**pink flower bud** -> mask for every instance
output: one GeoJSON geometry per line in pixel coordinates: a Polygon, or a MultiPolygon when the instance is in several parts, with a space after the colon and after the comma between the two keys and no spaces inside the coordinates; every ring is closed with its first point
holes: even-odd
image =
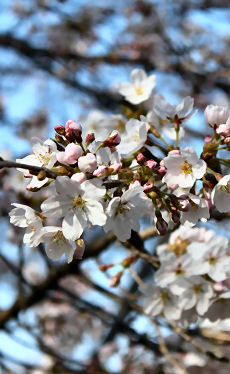
{"type": "Polygon", "coordinates": [[[108,168],[108,167],[104,165],[100,165],[93,173],[93,175],[98,177],[104,174],[108,168]]]}
{"type": "Polygon", "coordinates": [[[110,279],[109,284],[110,287],[115,287],[119,285],[120,283],[121,277],[123,273],[122,271],[118,273],[110,279]]]}
{"type": "Polygon", "coordinates": [[[150,160],[146,161],[145,165],[150,169],[151,169],[151,170],[155,168],[157,164],[157,162],[153,160],[150,160]]]}
{"type": "Polygon", "coordinates": [[[139,153],[136,157],[137,162],[140,164],[144,164],[147,160],[147,158],[141,153],[139,153]]]}
{"type": "Polygon", "coordinates": [[[82,128],[80,124],[78,124],[74,121],[72,120],[70,120],[66,122],[65,129],[66,133],[66,137],[71,139],[74,140],[75,140],[79,143],[81,143],[82,139],[81,136],[82,132],[82,128]]]}
{"type": "Polygon", "coordinates": [[[121,143],[121,138],[120,134],[117,130],[113,130],[111,133],[104,142],[105,143],[103,143],[105,147],[114,147],[121,143]]]}
{"type": "Polygon", "coordinates": [[[76,163],[78,159],[83,153],[82,149],[80,146],[73,143],[71,143],[67,145],[64,152],[57,152],[56,155],[58,161],[63,164],[71,165],[76,163]]]}
{"type": "Polygon", "coordinates": [[[146,193],[151,192],[154,185],[154,183],[152,182],[146,182],[148,183],[144,184],[143,189],[144,187],[144,192],[146,193]]]}
{"type": "Polygon", "coordinates": [[[66,146],[65,151],[66,159],[69,164],[73,164],[76,163],[76,162],[81,155],[82,157],[83,152],[82,148],[80,146],[73,143],[71,143],[66,146]]]}
{"type": "Polygon", "coordinates": [[[122,163],[118,162],[120,163],[114,163],[109,166],[113,169],[114,172],[118,172],[121,168],[122,167],[122,163]]]}
{"type": "Polygon", "coordinates": [[[209,143],[212,139],[212,135],[207,135],[204,140],[205,143],[209,143]]]}
{"type": "Polygon", "coordinates": [[[65,127],[63,126],[57,125],[59,126],[55,126],[54,128],[57,134],[61,135],[65,135],[65,127]]]}
{"type": "Polygon", "coordinates": [[[86,142],[87,144],[91,144],[95,139],[95,137],[94,133],[89,133],[91,134],[87,134],[86,138],[86,142]]]}
{"type": "Polygon", "coordinates": [[[221,124],[217,127],[216,132],[217,134],[222,135],[227,137],[230,136],[230,126],[226,124],[221,124]]]}
{"type": "Polygon", "coordinates": [[[91,153],[89,153],[84,156],[80,157],[78,160],[78,165],[79,169],[83,172],[88,172],[92,173],[97,167],[97,161],[95,155],[91,153]]]}
{"type": "Polygon", "coordinates": [[[166,169],[165,166],[161,166],[157,171],[159,174],[164,175],[166,173],[166,169]]]}
{"type": "Polygon", "coordinates": [[[79,183],[83,183],[86,179],[86,177],[84,173],[80,172],[78,173],[76,173],[72,175],[71,179],[79,183]]]}
{"type": "Polygon", "coordinates": [[[226,137],[224,140],[224,142],[225,144],[229,144],[230,142],[230,137],[226,137]]]}

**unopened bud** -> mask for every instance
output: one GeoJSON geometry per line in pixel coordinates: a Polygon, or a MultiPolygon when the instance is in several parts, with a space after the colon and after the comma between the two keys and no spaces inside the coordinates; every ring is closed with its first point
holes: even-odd
{"type": "Polygon", "coordinates": [[[145,163],[147,160],[147,158],[142,154],[144,153],[139,153],[136,157],[137,162],[141,165],[145,163]]]}
{"type": "Polygon", "coordinates": [[[123,273],[122,271],[118,273],[110,279],[109,284],[110,287],[115,287],[119,285],[120,283],[121,277],[123,273]]]}
{"type": "Polygon", "coordinates": [[[147,183],[143,185],[144,191],[146,193],[147,193],[151,192],[154,186],[154,182],[152,181],[148,181],[147,183]]]}
{"type": "Polygon", "coordinates": [[[75,250],[73,258],[76,259],[82,259],[85,249],[85,244],[83,239],[82,238],[78,238],[80,239],[77,239],[76,243],[77,247],[76,245],[76,250],[75,250]]]}
{"type": "Polygon", "coordinates": [[[61,126],[55,126],[54,128],[57,134],[64,136],[65,136],[65,127],[60,125],[61,126]]]}
{"type": "Polygon", "coordinates": [[[168,226],[167,222],[162,219],[163,220],[157,220],[156,224],[156,228],[159,234],[161,235],[165,235],[168,231],[168,226]]]}
{"type": "Polygon", "coordinates": [[[95,139],[95,137],[94,133],[91,133],[87,135],[86,138],[86,142],[87,144],[91,144],[95,139]]]}
{"type": "Polygon", "coordinates": [[[180,215],[178,211],[171,211],[171,218],[174,223],[177,224],[180,222],[180,215]]]}
{"type": "Polygon", "coordinates": [[[153,160],[149,160],[147,161],[146,161],[145,165],[150,169],[152,170],[156,167],[157,163],[157,162],[153,160]]]}
{"type": "Polygon", "coordinates": [[[218,125],[226,123],[227,120],[230,114],[228,109],[227,106],[223,106],[213,105],[212,104],[207,106],[204,112],[205,117],[208,123],[211,127],[215,127],[213,126],[218,125]]]}
{"type": "Polygon", "coordinates": [[[82,128],[81,125],[72,120],[70,120],[66,122],[65,128],[66,138],[71,141],[77,141],[75,142],[80,143],[82,142],[82,138],[81,136],[82,132],[82,128]]]}
{"type": "Polygon", "coordinates": [[[92,153],[87,153],[86,155],[79,158],[78,161],[78,165],[79,169],[83,172],[88,172],[92,173],[97,167],[97,160],[94,154],[92,153]]]}
{"type": "Polygon", "coordinates": [[[105,148],[106,147],[115,147],[120,144],[121,140],[121,138],[120,134],[117,130],[113,130],[106,140],[105,140],[103,144],[105,148]]]}
{"type": "Polygon", "coordinates": [[[207,135],[204,140],[205,143],[207,143],[211,142],[212,138],[212,135],[207,135]]]}
{"type": "Polygon", "coordinates": [[[62,175],[68,175],[69,174],[69,170],[63,166],[60,166],[58,169],[58,173],[62,175]]]}
{"type": "Polygon", "coordinates": [[[47,176],[46,177],[46,172],[42,170],[37,174],[37,179],[40,181],[44,180],[47,176]]]}
{"type": "Polygon", "coordinates": [[[163,219],[162,215],[159,210],[156,210],[155,214],[157,219],[156,226],[156,228],[159,234],[161,235],[165,235],[168,231],[168,226],[167,222],[163,219]]]}
{"type": "Polygon", "coordinates": [[[130,266],[130,265],[136,262],[136,257],[132,256],[130,256],[126,258],[121,262],[121,265],[125,268],[131,267],[130,266]]]}
{"type": "Polygon", "coordinates": [[[102,263],[99,267],[99,269],[103,272],[104,272],[108,269],[114,266],[113,264],[107,264],[109,265],[103,264],[102,263]]]}

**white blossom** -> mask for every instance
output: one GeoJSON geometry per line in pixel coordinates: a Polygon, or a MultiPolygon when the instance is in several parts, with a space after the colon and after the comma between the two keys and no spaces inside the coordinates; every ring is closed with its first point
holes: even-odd
{"type": "Polygon", "coordinates": [[[179,120],[181,124],[193,116],[196,112],[196,111],[191,113],[191,112],[193,108],[194,100],[192,97],[188,96],[183,99],[180,103],[176,105],[172,105],[165,100],[161,95],[155,95],[154,100],[154,108],[153,108],[155,112],[161,119],[174,121],[172,120],[179,120]]]}
{"type": "Polygon", "coordinates": [[[77,253],[77,258],[81,259],[85,248],[80,248],[75,241],[69,240],[64,237],[62,228],[54,226],[47,226],[43,228],[41,236],[41,242],[45,242],[45,249],[48,257],[55,261],[57,260],[64,254],[66,255],[68,263],[72,261],[75,250],[77,253]]]}
{"type": "Polygon", "coordinates": [[[167,157],[164,160],[165,167],[167,168],[166,173],[162,180],[162,181],[166,183],[168,187],[177,185],[180,187],[185,188],[192,187],[196,180],[202,178],[206,171],[206,165],[205,161],[198,158],[193,148],[191,147],[187,147],[183,149],[178,153],[169,153],[167,157]]]}
{"type": "MultiPolygon", "coordinates": [[[[57,160],[56,157],[57,147],[55,143],[55,142],[50,139],[48,139],[42,144],[41,142],[37,142],[33,145],[32,150],[33,150],[33,154],[27,156],[21,159],[16,159],[16,163],[17,162],[34,166],[44,167],[48,168],[52,168],[57,160]]],[[[37,176],[32,176],[32,178],[30,182],[27,187],[28,189],[39,188],[46,184],[49,180],[50,179],[46,178],[40,181],[37,178],[37,176]]],[[[21,169],[19,168],[18,170],[24,173],[26,169],[21,169]]]]}
{"type": "Polygon", "coordinates": [[[155,82],[156,78],[155,75],[151,75],[148,77],[143,69],[134,69],[131,73],[131,83],[125,82],[121,83],[119,86],[118,92],[125,97],[126,100],[133,104],[138,104],[147,100],[150,96],[152,91],[155,86],[155,82]]]}
{"type": "Polygon", "coordinates": [[[147,138],[148,124],[145,122],[140,121],[135,119],[131,119],[126,123],[125,132],[122,137],[121,142],[118,146],[117,149],[120,154],[124,157],[128,157],[139,150],[144,144],[147,138]]]}
{"type": "Polygon", "coordinates": [[[144,310],[146,314],[150,315],[151,317],[162,314],[169,320],[178,320],[181,315],[181,310],[179,309],[177,304],[178,298],[169,291],[168,289],[157,286],[150,283],[143,283],[140,287],[140,291],[145,295],[144,301],[145,300],[144,310]]]}
{"type": "Polygon", "coordinates": [[[100,201],[102,200],[105,194],[105,189],[101,184],[101,180],[93,180],[91,181],[87,180],[80,184],[76,181],[72,180],[65,176],[61,177],[57,177],[55,183],[57,194],[49,198],[42,203],[41,207],[45,216],[53,218],[60,218],[64,217],[62,224],[63,230],[63,235],[68,239],[73,241],[79,238],[85,228],[91,225],[104,225],[106,221],[106,217],[103,210],[103,207],[100,201]]]}
{"type": "Polygon", "coordinates": [[[151,200],[147,198],[143,191],[143,187],[137,186],[125,191],[121,197],[115,197],[110,201],[108,206],[106,210],[107,221],[103,229],[107,232],[111,230],[117,236],[119,240],[124,241],[131,237],[131,230],[138,231],[140,227],[139,224],[138,219],[146,214],[146,213],[152,206],[151,200]]]}
{"type": "Polygon", "coordinates": [[[165,287],[170,284],[174,282],[179,278],[183,276],[184,277],[190,277],[188,276],[203,274],[203,269],[201,266],[199,269],[196,267],[194,259],[186,253],[179,257],[178,257],[172,252],[171,255],[164,258],[164,260],[161,264],[160,268],[156,271],[155,276],[156,281],[161,287],[165,287]]]}
{"type": "Polygon", "coordinates": [[[199,315],[203,315],[208,309],[210,305],[210,299],[214,296],[213,288],[210,282],[206,281],[200,276],[192,276],[188,278],[181,277],[174,282],[176,283],[171,284],[170,287],[171,292],[179,297],[178,301],[178,305],[181,310],[187,310],[195,307],[199,315]]]}
{"type": "Polygon", "coordinates": [[[214,300],[213,304],[211,305],[209,309],[205,315],[205,317],[209,319],[210,321],[214,321],[218,320],[225,319],[229,318],[230,302],[230,292],[228,291],[229,292],[225,292],[218,296],[218,299],[214,300]]]}
{"type": "Polygon", "coordinates": [[[197,274],[208,274],[211,278],[217,282],[222,281],[226,279],[229,272],[230,264],[230,257],[228,256],[229,248],[229,240],[222,236],[216,236],[208,243],[204,243],[197,246],[197,242],[193,242],[187,247],[188,254],[189,252],[196,262],[196,268],[197,274]]]}
{"type": "Polygon", "coordinates": [[[221,178],[219,182],[214,188],[211,195],[213,204],[215,204],[216,208],[219,212],[224,213],[228,212],[230,209],[230,175],[225,175],[225,176],[221,178]]]}
{"type": "Polygon", "coordinates": [[[205,199],[202,198],[198,196],[194,195],[190,193],[188,196],[190,204],[190,207],[188,211],[181,212],[181,214],[180,221],[182,225],[189,226],[194,226],[198,221],[199,220],[207,220],[210,216],[209,210],[207,205],[205,199]]]}
{"type": "Polygon", "coordinates": [[[21,204],[15,203],[11,204],[16,207],[9,212],[10,219],[10,223],[14,224],[16,226],[26,228],[26,230],[23,238],[23,242],[27,245],[31,247],[35,247],[39,245],[41,241],[40,239],[41,231],[43,227],[41,218],[39,216],[33,209],[28,206],[21,204]]]}
{"type": "MultiPolygon", "coordinates": [[[[153,110],[149,112],[148,113],[146,117],[142,116],[140,116],[141,120],[146,121],[149,123],[153,124],[160,134],[161,134],[162,130],[164,134],[170,139],[176,140],[176,134],[175,129],[172,123],[167,120],[161,119],[158,117],[154,110],[153,110]]],[[[184,137],[185,133],[185,131],[183,127],[181,125],[179,128],[179,139],[181,139],[184,137]]]]}

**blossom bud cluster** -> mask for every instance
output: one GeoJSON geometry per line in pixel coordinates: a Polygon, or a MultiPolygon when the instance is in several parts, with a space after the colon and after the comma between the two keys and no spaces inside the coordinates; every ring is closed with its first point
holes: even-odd
{"type": "MultiPolygon", "coordinates": [[[[199,156],[191,146],[180,147],[180,142],[185,133],[184,123],[197,113],[193,109],[194,100],[188,96],[176,105],[172,105],[159,95],[153,95],[153,106],[149,112],[143,107],[140,112],[129,108],[129,104],[137,105],[149,99],[155,86],[155,75],[148,76],[142,69],[135,69],[131,74],[131,82],[121,84],[117,91],[124,96],[127,103],[122,114],[107,116],[97,111],[93,111],[82,125],[72,120],[67,121],[65,126],[55,126],[55,138],[43,142],[37,140],[33,145],[32,154],[16,161],[21,164],[32,165],[28,170],[18,168],[30,180],[26,188],[30,191],[47,190],[46,197],[38,211],[22,204],[15,204],[10,214],[10,222],[17,226],[26,228],[24,243],[35,248],[40,243],[45,243],[47,255],[55,261],[64,253],[70,263],[75,251],[75,258],[81,258],[84,251],[84,242],[82,238],[85,229],[100,225],[106,233],[112,231],[120,241],[124,242],[130,238],[132,230],[139,232],[140,226],[139,218],[149,217],[161,236],[181,225],[189,230],[196,225],[199,220],[207,221],[215,208],[223,214],[230,210],[230,178],[228,160],[224,161],[218,157],[218,151],[224,149],[228,151],[228,138],[230,134],[230,120],[228,108],[209,105],[205,111],[206,118],[214,133],[205,137],[203,152],[199,156]],[[47,176],[47,170],[53,172],[52,176],[47,176]]],[[[206,275],[216,281],[211,275],[207,269],[203,272],[189,275],[201,278],[204,286],[213,297],[211,290],[202,277],[206,275]]],[[[169,284],[158,275],[167,268],[163,261],[157,276],[160,288],[168,288],[169,284]]],[[[192,256],[187,249],[185,263],[192,263],[192,256]]],[[[178,261],[178,254],[172,253],[170,262],[178,261]]]]}

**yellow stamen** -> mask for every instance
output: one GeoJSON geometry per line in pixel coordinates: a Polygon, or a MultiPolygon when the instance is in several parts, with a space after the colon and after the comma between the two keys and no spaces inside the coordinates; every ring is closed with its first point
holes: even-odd
{"type": "Polygon", "coordinates": [[[138,86],[140,87],[136,87],[135,90],[136,94],[138,95],[142,95],[143,94],[143,90],[142,87],[138,86]]]}
{"type": "Polygon", "coordinates": [[[191,174],[192,172],[192,168],[190,164],[186,161],[185,161],[178,167],[182,170],[180,171],[186,175],[191,174]]]}

